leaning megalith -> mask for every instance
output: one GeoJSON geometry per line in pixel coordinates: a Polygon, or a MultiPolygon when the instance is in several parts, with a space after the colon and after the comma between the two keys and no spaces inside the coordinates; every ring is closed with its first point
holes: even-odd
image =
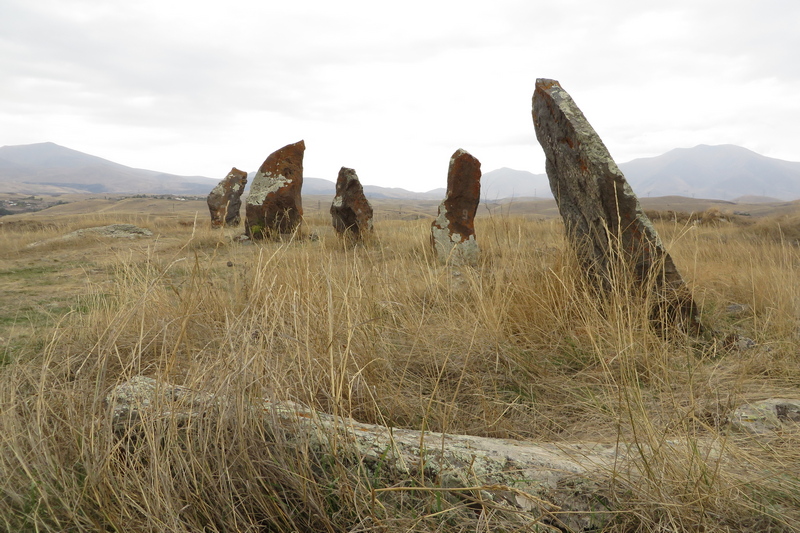
{"type": "Polygon", "coordinates": [[[229,173],[211,192],[207,198],[207,202],[210,212],[212,228],[219,228],[223,226],[227,226],[231,227],[240,225],[240,220],[241,197],[247,182],[247,173],[234,167],[229,173]]]}
{"type": "Polygon", "coordinates": [[[619,266],[630,271],[642,287],[655,287],[657,307],[654,311],[668,313],[670,318],[679,320],[696,332],[700,328],[695,305],[681,276],[662,243],[652,223],[644,213],[637,198],[602,141],[567,92],[555,80],[537,79],[531,106],[536,135],[546,155],[546,172],[570,241],[588,277],[605,288],[610,288],[619,266]]]}
{"type": "Polygon", "coordinates": [[[338,175],[336,186],[336,193],[330,209],[333,227],[339,235],[360,239],[373,231],[373,209],[364,194],[363,188],[354,169],[342,167],[338,175]]]}
{"type": "Polygon", "coordinates": [[[479,161],[463,149],[459,149],[452,155],[449,166],[446,199],[440,204],[437,217],[433,222],[431,228],[431,242],[438,260],[452,265],[477,265],[480,248],[475,240],[474,219],[480,199],[480,183],[481,173],[479,161]]]}
{"type": "Polygon", "coordinates": [[[245,232],[247,236],[257,239],[293,233],[301,221],[303,215],[301,193],[303,178],[303,159],[305,147],[304,140],[288,145],[272,153],[263,163],[254,177],[246,203],[245,232]]]}

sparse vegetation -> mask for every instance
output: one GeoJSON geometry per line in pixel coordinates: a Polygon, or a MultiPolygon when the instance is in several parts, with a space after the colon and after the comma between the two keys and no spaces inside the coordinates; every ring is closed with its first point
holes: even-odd
{"type": "Polygon", "coordinates": [[[3,357],[0,377],[0,529],[15,531],[555,531],[555,521],[526,522],[501,505],[419,476],[402,480],[378,465],[364,466],[344,446],[320,452],[308,449],[246,407],[253,397],[298,401],[326,412],[393,427],[550,442],[630,442],[637,451],[635,458],[597,481],[604,497],[598,506],[597,531],[796,531],[800,525],[800,430],[762,438],[729,432],[726,420],[733,408],[751,398],[800,397],[800,248],[792,242],[795,219],[696,224],[673,217],[656,222],[660,233],[718,337],[661,336],[651,327],[650,306],[633,296],[623,278],[604,302],[585,286],[556,220],[499,214],[478,218],[476,233],[484,254],[479,268],[438,267],[428,247],[429,221],[377,218],[375,239],[355,246],[336,239],[327,216],[307,213],[306,224],[320,239],[243,244],[232,239],[243,230],[207,228],[207,215],[163,214],[74,214],[4,225],[0,235],[0,333],[3,357]],[[104,397],[114,385],[141,374],[235,399],[218,413],[182,425],[175,420],[142,420],[139,431],[121,438],[110,429],[104,397]],[[100,237],[26,246],[79,228],[125,222],[152,229],[154,238],[122,242],[100,237]],[[730,333],[755,340],[755,346],[741,351],[722,342],[730,333]]]}

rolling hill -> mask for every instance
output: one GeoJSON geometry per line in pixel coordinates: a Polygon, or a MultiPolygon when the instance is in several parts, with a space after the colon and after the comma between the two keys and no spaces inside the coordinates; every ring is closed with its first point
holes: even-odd
{"type": "MultiPolygon", "coordinates": [[[[746,199],[750,203],[759,201],[786,201],[800,198],[800,163],[770,158],[735,145],[702,146],[679,148],[656,157],[638,159],[618,165],[639,197],[679,196],[724,200],[746,199]]],[[[129,167],[51,143],[0,147],[0,192],[31,194],[96,193],[169,194],[206,195],[220,180],[197,176],[181,176],[129,167]]],[[[507,198],[552,198],[547,175],[506,168],[483,173],[481,199],[491,201],[507,198]]],[[[365,193],[369,198],[441,200],[447,192],[441,188],[422,193],[395,188],[364,184],[365,193]]],[[[330,196],[334,195],[335,183],[329,180],[305,177],[304,194],[330,196]]]]}
{"type": "Polygon", "coordinates": [[[732,200],[742,197],[768,197],[781,200],[792,200],[800,198],[800,163],[770,158],[735,145],[700,145],[692,148],[678,148],[657,157],[638,159],[619,165],[635,192],[640,196],[658,196],[677,195],[690,197],[732,200]]]}
{"type": "Polygon", "coordinates": [[[92,193],[207,194],[219,180],[196,176],[188,177],[128,167],[105,159],[66,148],[50,142],[26,145],[0,147],[0,191],[34,194],[87,192],[92,193]]]}
{"type": "MultiPolygon", "coordinates": [[[[678,148],[657,157],[637,159],[618,165],[636,194],[641,197],[679,196],[723,200],[741,200],[751,203],[794,200],[800,198],[800,163],[770,158],[735,145],[701,145],[691,148],[678,148]]],[[[506,168],[486,172],[482,178],[482,198],[492,200],[513,197],[529,197],[552,198],[547,175],[506,168]]]]}

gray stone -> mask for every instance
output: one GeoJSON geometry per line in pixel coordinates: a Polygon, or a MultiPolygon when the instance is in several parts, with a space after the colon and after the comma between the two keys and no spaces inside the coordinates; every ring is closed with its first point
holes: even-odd
{"type": "Polygon", "coordinates": [[[800,421],[800,399],[773,398],[745,404],[733,410],[729,418],[730,427],[735,431],[744,432],[759,435],[768,435],[788,429],[798,429],[800,421]]]}
{"type": "Polygon", "coordinates": [[[750,306],[743,304],[734,303],[730,304],[726,307],[726,313],[733,315],[740,315],[750,311],[750,306]]]}
{"type": "Polygon", "coordinates": [[[228,174],[211,192],[207,198],[207,203],[210,212],[212,228],[218,228],[223,226],[234,227],[239,225],[241,220],[240,214],[241,204],[241,197],[247,182],[247,173],[234,167],[228,174]]]}
{"type": "Polygon", "coordinates": [[[148,237],[153,235],[152,231],[130,224],[113,224],[107,226],[87,228],[77,230],[64,235],[63,236],[36,242],[27,245],[28,249],[48,244],[91,236],[133,239],[141,237],[148,237]]]}
{"type": "MultiPolygon", "coordinates": [[[[481,495],[495,507],[523,520],[519,530],[531,531],[544,517],[560,531],[595,531],[614,513],[608,495],[610,476],[634,467],[626,465],[641,452],[641,447],[618,443],[577,442],[573,443],[541,443],[395,428],[358,422],[354,419],[327,414],[294,402],[251,398],[250,403],[242,407],[250,412],[259,413],[267,423],[281,428],[289,438],[285,445],[298,447],[305,454],[328,454],[332,448],[340,455],[345,449],[355,457],[353,475],[376,465],[402,479],[419,480],[421,472],[436,484],[434,490],[463,492],[464,487],[481,487],[481,495]]],[[[183,426],[214,416],[234,415],[239,402],[224,396],[198,391],[145,377],[138,376],[115,387],[106,398],[112,414],[112,426],[120,439],[136,433],[135,429],[143,424],[165,423],[183,426]]],[[[275,445],[265,439],[264,446],[275,445]]]]}
{"type": "Polygon", "coordinates": [[[546,155],[546,170],[552,191],[565,225],[567,235],[588,278],[605,289],[611,289],[619,279],[617,272],[629,272],[641,287],[655,288],[653,317],[677,322],[695,333],[701,330],[697,309],[689,291],[651,222],[642,210],[637,198],[600,138],[567,92],[555,80],[538,79],[533,97],[532,112],[536,135],[546,155]]]}

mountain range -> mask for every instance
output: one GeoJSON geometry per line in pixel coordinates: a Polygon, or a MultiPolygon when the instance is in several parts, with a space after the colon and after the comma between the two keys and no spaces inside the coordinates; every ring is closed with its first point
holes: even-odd
{"type": "MultiPolygon", "coordinates": [[[[800,198],[800,163],[770,158],[735,145],[701,146],[690,148],[678,148],[656,157],[638,159],[618,165],[638,196],[666,196],[673,195],[724,200],[735,200],[742,197],[759,197],[776,200],[792,200],[800,198]]],[[[51,143],[0,147],[0,192],[29,194],[112,193],[206,195],[222,179],[197,176],[183,176],[129,167],[51,143]]],[[[552,198],[547,175],[507,168],[502,168],[484,173],[481,179],[482,196],[484,200],[531,197],[552,198]]],[[[442,199],[446,191],[442,188],[420,193],[398,188],[390,188],[364,184],[365,193],[372,198],[421,199],[442,199]]],[[[335,189],[334,181],[306,176],[303,187],[304,194],[333,196],[335,189]]]]}
{"type": "Polygon", "coordinates": [[[47,142],[35,144],[0,147],[0,192],[15,192],[31,194],[66,193],[207,194],[219,181],[199,176],[188,177],[129,167],[104,159],[47,142]]]}

